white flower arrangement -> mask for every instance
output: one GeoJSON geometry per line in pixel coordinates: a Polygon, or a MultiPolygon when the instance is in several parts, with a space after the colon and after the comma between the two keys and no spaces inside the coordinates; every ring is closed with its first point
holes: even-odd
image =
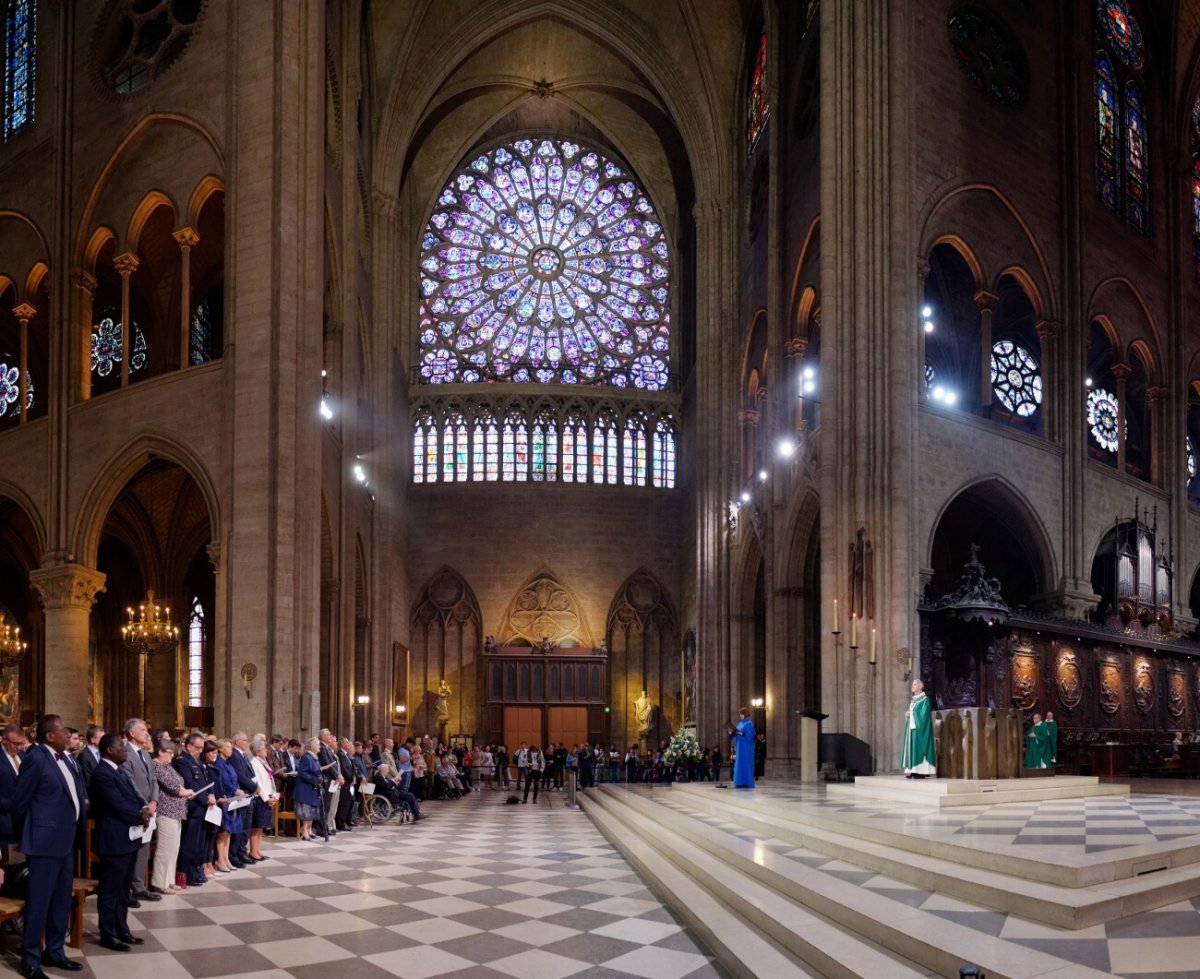
{"type": "Polygon", "coordinates": [[[703,750],[696,738],[691,732],[681,727],[671,738],[665,753],[666,760],[673,765],[683,761],[697,761],[702,758],[703,750]]]}

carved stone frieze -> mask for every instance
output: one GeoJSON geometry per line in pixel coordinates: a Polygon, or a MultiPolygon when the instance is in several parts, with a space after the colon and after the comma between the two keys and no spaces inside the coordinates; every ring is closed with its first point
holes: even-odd
{"type": "Polygon", "coordinates": [[[583,620],[582,611],[572,592],[548,570],[543,569],[530,578],[518,591],[507,612],[498,633],[502,637],[501,646],[525,642],[538,647],[546,637],[553,646],[581,646],[590,649],[595,643],[583,620]]]}
{"type": "Polygon", "coordinates": [[[30,584],[46,609],[72,608],[90,610],[97,594],[105,590],[106,574],[78,564],[67,564],[48,568],[35,569],[29,573],[30,584]]]}

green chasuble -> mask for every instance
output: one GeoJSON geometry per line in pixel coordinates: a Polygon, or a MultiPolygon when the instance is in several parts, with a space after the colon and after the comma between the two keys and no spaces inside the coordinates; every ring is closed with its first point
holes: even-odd
{"type": "Polygon", "coordinates": [[[902,768],[906,774],[936,775],[936,753],[930,701],[923,691],[914,696],[905,719],[905,736],[903,741],[902,768]]]}
{"type": "Polygon", "coordinates": [[[1027,735],[1027,750],[1024,762],[1024,768],[1046,768],[1048,764],[1048,737],[1044,723],[1040,722],[1031,727],[1027,735]]]}
{"type": "Polygon", "coordinates": [[[1045,759],[1048,766],[1053,766],[1057,760],[1057,749],[1058,745],[1057,730],[1057,725],[1054,720],[1042,722],[1047,732],[1047,753],[1045,759]]]}

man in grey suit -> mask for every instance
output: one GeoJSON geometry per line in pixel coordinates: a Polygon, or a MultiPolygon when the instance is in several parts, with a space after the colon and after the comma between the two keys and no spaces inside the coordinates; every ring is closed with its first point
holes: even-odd
{"type": "MultiPolygon", "coordinates": [[[[127,771],[137,791],[153,817],[160,795],[160,788],[153,771],[153,760],[150,753],[151,739],[145,722],[139,718],[131,718],[125,722],[124,733],[128,749],[122,768],[127,771]]],[[[138,907],[140,901],[160,901],[162,896],[148,890],[146,886],[146,875],[150,852],[150,844],[144,841],[138,850],[135,862],[133,883],[129,907],[138,907]]]]}

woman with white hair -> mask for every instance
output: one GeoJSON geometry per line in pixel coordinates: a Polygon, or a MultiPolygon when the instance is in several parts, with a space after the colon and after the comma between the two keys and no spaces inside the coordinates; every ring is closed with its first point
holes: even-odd
{"type": "Polygon", "coordinates": [[[250,858],[253,862],[261,862],[270,859],[261,853],[261,846],[264,830],[273,824],[273,811],[278,799],[272,772],[267,761],[267,738],[263,735],[256,735],[250,744],[251,766],[257,782],[257,786],[252,805],[248,850],[250,858]]]}
{"type": "Polygon", "coordinates": [[[310,738],[307,743],[307,749],[298,761],[294,802],[295,811],[300,824],[300,839],[313,841],[317,839],[312,832],[313,821],[321,817],[322,774],[318,754],[321,744],[319,738],[310,738]]]}

